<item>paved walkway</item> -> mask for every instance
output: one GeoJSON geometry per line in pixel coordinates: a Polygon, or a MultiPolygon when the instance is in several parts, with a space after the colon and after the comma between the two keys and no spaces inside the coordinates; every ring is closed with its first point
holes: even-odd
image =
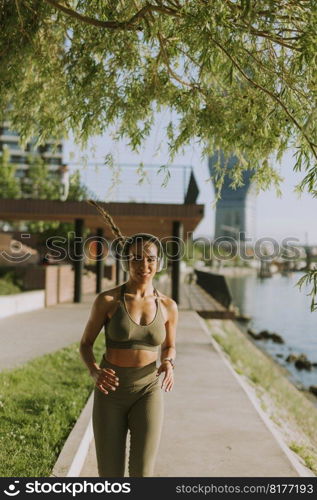
{"type": "MultiPolygon", "coordinates": [[[[202,327],[203,321],[194,311],[180,310],[180,318],[177,336],[177,357],[176,382],[172,393],[164,393],[165,405],[165,419],[156,470],[156,476],[195,476],[278,477],[299,476],[294,467],[265,424],[236,378],[212,344],[210,339],[202,327]]],[[[0,320],[0,369],[13,368],[43,354],[55,351],[72,343],[80,340],[95,294],[84,296],[83,303],[79,304],[67,303],[32,312],[24,313],[0,320]]],[[[93,442],[82,472],[82,476],[97,476],[93,442]]]]}
{"type": "MultiPolygon", "coordinates": [[[[223,313],[227,312],[226,308],[216,300],[200,286],[193,282],[189,284],[188,282],[183,280],[181,283],[179,297],[179,310],[188,310],[203,311],[223,313]]],[[[171,285],[170,278],[165,277],[160,281],[159,290],[166,295],[171,296],[171,285]]]]}
{"type": "MultiPolygon", "coordinates": [[[[213,345],[202,327],[202,321],[196,313],[191,311],[181,311],[177,336],[177,369],[175,369],[175,384],[171,393],[164,393],[165,409],[165,418],[155,474],[156,477],[275,477],[295,477],[299,475],[249,399],[246,393],[213,345]]],[[[93,440],[80,477],[98,477],[97,471],[94,444],[93,440]]],[[[126,449],[129,450],[129,438],[126,449]]]]}
{"type": "Polygon", "coordinates": [[[83,302],[78,304],[71,303],[64,303],[38,310],[19,314],[5,318],[0,319],[0,340],[1,344],[0,355],[0,370],[14,368],[21,365],[34,358],[64,348],[72,343],[80,340],[86,323],[88,319],[92,301],[96,294],[83,295],[83,302]]]}

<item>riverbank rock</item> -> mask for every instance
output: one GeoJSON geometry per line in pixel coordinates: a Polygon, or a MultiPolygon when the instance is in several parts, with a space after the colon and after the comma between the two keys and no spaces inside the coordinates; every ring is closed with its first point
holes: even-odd
{"type": "Polygon", "coordinates": [[[295,362],[297,359],[297,355],[293,354],[289,354],[286,359],[287,362],[295,362]]]}
{"type": "Polygon", "coordinates": [[[269,331],[265,330],[263,330],[259,332],[259,336],[263,339],[268,339],[270,338],[270,334],[269,331]]]}
{"type": "Polygon", "coordinates": [[[272,338],[273,342],[277,343],[284,344],[284,340],[283,339],[280,335],[276,333],[272,333],[271,336],[271,340],[272,338]]]}
{"type": "Polygon", "coordinates": [[[311,370],[313,364],[310,362],[305,354],[301,353],[300,355],[292,354],[289,355],[286,359],[287,362],[294,362],[296,368],[298,369],[302,369],[311,370]]]}
{"type": "Polygon", "coordinates": [[[261,338],[260,334],[257,334],[253,329],[248,329],[247,332],[253,339],[257,340],[261,340],[262,336],[261,338]]]}
{"type": "Polygon", "coordinates": [[[316,396],[317,396],[317,385],[311,385],[313,386],[309,386],[309,391],[316,396]]]}
{"type": "Polygon", "coordinates": [[[270,339],[274,342],[277,343],[284,344],[284,341],[282,337],[276,333],[271,333],[267,330],[263,330],[258,333],[257,333],[252,329],[248,329],[246,332],[256,340],[265,340],[270,339]]]}
{"type": "Polygon", "coordinates": [[[312,366],[311,362],[310,362],[305,354],[300,354],[300,355],[296,361],[295,360],[295,364],[296,368],[301,369],[311,370],[312,366]]]}

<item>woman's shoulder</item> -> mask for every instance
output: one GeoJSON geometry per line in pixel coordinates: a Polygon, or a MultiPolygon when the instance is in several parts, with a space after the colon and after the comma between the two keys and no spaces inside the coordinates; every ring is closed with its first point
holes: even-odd
{"type": "Polygon", "coordinates": [[[101,303],[108,305],[113,304],[118,302],[120,296],[121,286],[123,285],[119,285],[107,290],[103,291],[98,294],[97,296],[97,300],[101,303]]]}
{"type": "Polygon", "coordinates": [[[164,307],[168,313],[171,312],[172,312],[178,309],[177,302],[170,297],[164,294],[157,289],[156,288],[160,302],[164,307]]]}

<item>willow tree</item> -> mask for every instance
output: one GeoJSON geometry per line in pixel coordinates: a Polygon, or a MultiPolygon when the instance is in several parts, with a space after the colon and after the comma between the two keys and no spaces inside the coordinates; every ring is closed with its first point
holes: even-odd
{"type": "MultiPolygon", "coordinates": [[[[234,153],[239,160],[231,172],[232,188],[241,185],[243,169],[252,169],[253,181],[260,190],[274,187],[279,193],[281,178],[274,166],[288,148],[295,149],[294,169],[303,172],[303,178],[296,188],[300,192],[306,189],[317,196],[317,115],[316,104],[317,82],[317,3],[313,0],[130,0],[0,0],[2,24],[0,54],[1,101],[0,114],[8,109],[14,128],[19,131],[24,142],[31,136],[39,136],[39,143],[52,136],[66,137],[70,129],[80,145],[85,146],[90,136],[103,133],[110,124],[115,127],[117,138],[127,138],[132,149],[137,151],[151,130],[156,112],[168,106],[177,118],[166,125],[170,162],[176,153],[194,139],[200,143],[204,156],[221,149],[228,157],[234,153]]],[[[218,197],[226,169],[219,166],[215,179],[218,197]]]]}

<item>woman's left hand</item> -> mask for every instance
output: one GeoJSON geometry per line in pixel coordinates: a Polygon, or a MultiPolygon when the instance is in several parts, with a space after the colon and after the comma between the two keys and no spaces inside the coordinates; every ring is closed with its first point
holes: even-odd
{"type": "Polygon", "coordinates": [[[158,376],[163,372],[164,372],[164,376],[161,387],[163,389],[167,392],[172,390],[174,383],[174,375],[172,366],[170,362],[166,361],[162,363],[161,364],[157,371],[157,376],[158,376]],[[163,387],[165,384],[165,388],[163,387]]]}

